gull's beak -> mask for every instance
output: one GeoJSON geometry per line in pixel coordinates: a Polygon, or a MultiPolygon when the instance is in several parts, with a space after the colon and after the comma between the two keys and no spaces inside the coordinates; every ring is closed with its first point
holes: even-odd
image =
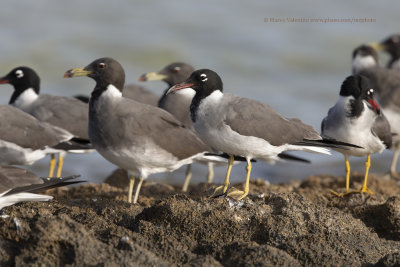
{"type": "Polygon", "coordinates": [[[368,102],[371,107],[371,109],[373,109],[379,116],[380,112],[380,108],[377,102],[373,99],[368,99],[368,102]]]}
{"type": "Polygon", "coordinates": [[[91,74],[93,72],[91,71],[85,70],[85,68],[83,67],[81,68],[76,68],[69,70],[64,74],[64,78],[70,78],[74,77],[87,76],[91,74]]]}
{"type": "Polygon", "coordinates": [[[167,95],[171,93],[173,93],[179,90],[186,89],[186,88],[190,88],[194,85],[193,83],[189,83],[183,82],[184,83],[180,83],[175,85],[168,90],[166,94],[167,95]]]}
{"type": "Polygon", "coordinates": [[[370,43],[369,46],[370,46],[376,50],[379,51],[383,51],[385,50],[385,46],[380,43],[374,42],[372,43],[370,43]]]}
{"type": "Polygon", "coordinates": [[[4,77],[0,78],[0,84],[5,84],[9,83],[9,81],[5,75],[4,77]]]}
{"type": "Polygon", "coordinates": [[[140,76],[138,80],[139,81],[143,82],[146,81],[154,81],[163,80],[167,78],[169,76],[155,72],[149,72],[151,73],[146,73],[140,76]]]}

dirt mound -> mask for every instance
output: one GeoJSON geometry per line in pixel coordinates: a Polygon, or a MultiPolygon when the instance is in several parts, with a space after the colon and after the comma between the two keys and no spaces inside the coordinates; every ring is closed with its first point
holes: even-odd
{"type": "MultiPolygon", "coordinates": [[[[125,203],[127,188],[111,186],[107,184],[82,186],[69,189],[58,189],[47,192],[55,196],[56,201],[41,203],[24,203],[5,208],[2,213],[10,217],[0,219],[0,264],[9,266],[30,264],[59,265],[87,265],[172,266],[176,265],[193,266],[276,266],[325,265],[329,266],[354,265],[398,266],[400,262],[400,187],[395,181],[380,179],[371,175],[370,188],[376,193],[372,196],[354,194],[340,199],[331,195],[329,189],[340,190],[344,185],[344,178],[328,176],[314,177],[301,182],[278,185],[269,185],[261,180],[252,181],[250,196],[239,202],[226,198],[209,199],[204,195],[211,185],[203,184],[192,187],[187,195],[180,193],[180,188],[145,181],[138,205],[125,203]]],[[[362,175],[355,173],[352,177],[352,189],[361,185],[362,175]]]]}

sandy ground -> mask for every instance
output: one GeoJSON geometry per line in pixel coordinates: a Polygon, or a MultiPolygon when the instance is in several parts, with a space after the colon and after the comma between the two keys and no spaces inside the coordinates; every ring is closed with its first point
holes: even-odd
{"type": "MultiPolygon", "coordinates": [[[[344,186],[344,177],[314,176],[304,181],[295,181],[287,184],[269,185],[261,180],[254,179],[250,186],[250,196],[238,202],[222,197],[211,199],[207,198],[207,191],[214,185],[202,184],[192,186],[187,194],[182,194],[179,187],[149,182],[144,183],[138,205],[126,203],[127,180],[123,171],[118,171],[105,183],[98,185],[90,184],[72,188],[59,188],[46,193],[56,196],[54,201],[41,203],[23,203],[3,209],[3,216],[0,220],[0,266],[24,266],[28,265],[63,266],[239,266],[400,266],[400,183],[371,174],[368,187],[375,192],[374,196],[353,194],[343,198],[337,198],[329,193],[329,189],[341,190],[344,186]]],[[[362,180],[362,174],[353,173],[351,188],[360,188],[362,180]]]]}

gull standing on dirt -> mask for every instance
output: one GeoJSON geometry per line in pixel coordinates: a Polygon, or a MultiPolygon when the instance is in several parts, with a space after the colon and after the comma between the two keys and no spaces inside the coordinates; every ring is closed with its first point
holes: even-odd
{"type": "Polygon", "coordinates": [[[123,68],[116,60],[107,57],[98,59],[83,68],[72,69],[66,72],[64,78],[87,76],[95,80],[96,84],[89,102],[89,137],[96,150],[105,158],[123,169],[128,170],[130,178],[128,201],[132,203],[132,191],[134,183],[134,173],[138,173],[140,178],[133,201],[136,204],[143,180],[151,174],[176,170],[183,165],[191,163],[195,160],[213,158],[217,161],[227,161],[218,157],[205,155],[211,149],[204,144],[194,132],[186,128],[172,115],[167,111],[123,97],[122,92],[125,80],[125,74],[123,68]]]}
{"type": "MultiPolygon", "coordinates": [[[[88,140],[88,105],[77,99],[73,98],[43,94],[39,94],[40,86],[40,78],[34,70],[28,67],[20,66],[12,70],[5,76],[0,79],[0,84],[11,84],[14,88],[14,92],[11,97],[9,104],[18,108],[32,115],[40,121],[48,123],[68,131],[74,138],[75,142],[81,144],[81,148],[71,151],[59,151],[59,158],[56,177],[60,177],[63,165],[63,158],[66,152],[77,153],[86,153],[93,150],[88,140]]],[[[49,177],[53,177],[53,174],[56,162],[54,154],[52,154],[50,164],[49,177]]]]}
{"type": "Polygon", "coordinates": [[[368,156],[364,167],[366,167],[363,185],[360,189],[353,192],[374,194],[367,186],[367,181],[370,164],[370,155],[374,153],[380,153],[386,148],[390,148],[392,141],[392,136],[389,123],[381,111],[379,105],[374,99],[374,89],[371,88],[368,78],[360,75],[354,75],[346,78],[341,86],[339,99],[335,105],[328,111],[328,115],[323,120],[321,126],[322,136],[326,138],[332,138],[337,140],[354,144],[363,148],[350,148],[346,150],[334,149],[340,152],[345,156],[346,172],[346,191],[344,194],[331,191],[334,194],[340,197],[352,193],[349,189],[350,171],[350,165],[348,159],[349,156],[359,156],[357,157],[368,156]]]}
{"type": "Polygon", "coordinates": [[[391,177],[399,178],[399,174],[396,171],[396,167],[400,150],[400,71],[384,68],[379,66],[379,60],[377,52],[373,47],[366,45],[361,45],[354,50],[352,64],[353,74],[359,74],[365,76],[369,79],[371,88],[373,88],[378,102],[390,124],[392,133],[394,134],[392,138],[394,152],[392,161],[389,172],[391,177]]]}
{"type": "Polygon", "coordinates": [[[176,85],[169,89],[169,93],[181,90],[195,90],[195,95],[190,106],[191,118],[195,130],[206,144],[216,150],[224,152],[230,155],[230,160],[224,184],[216,188],[212,196],[216,196],[224,194],[235,199],[239,200],[247,196],[249,191],[249,183],[251,168],[251,159],[261,159],[271,163],[279,159],[279,154],[288,150],[295,150],[319,153],[330,154],[326,147],[342,145],[331,140],[324,140],[314,128],[303,123],[298,119],[288,119],[275,112],[272,108],[260,102],[230,94],[224,94],[222,80],[216,72],[208,69],[195,70],[185,82],[176,85]],[[245,186],[243,191],[235,190],[227,193],[233,160],[233,155],[244,156],[247,161],[245,186]]]}

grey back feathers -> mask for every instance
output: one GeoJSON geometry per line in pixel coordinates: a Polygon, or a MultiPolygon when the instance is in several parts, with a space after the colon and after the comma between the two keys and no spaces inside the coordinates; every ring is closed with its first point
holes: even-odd
{"type": "Polygon", "coordinates": [[[391,128],[389,123],[386,117],[382,114],[376,118],[374,122],[371,130],[373,134],[379,138],[385,145],[387,149],[390,149],[392,145],[392,137],[391,128]]]}
{"type": "Polygon", "coordinates": [[[88,104],[74,98],[65,97],[42,94],[35,102],[24,110],[26,112],[32,115],[41,121],[46,122],[59,127],[65,129],[77,137],[88,139],[88,104]]]}
{"type": "Polygon", "coordinates": [[[126,85],[123,90],[122,95],[125,97],[132,99],[141,103],[147,104],[153,106],[157,106],[159,99],[159,97],[145,88],[145,87],[134,84],[129,84],[131,85],[126,85]]]}
{"type": "Polygon", "coordinates": [[[209,149],[193,132],[187,129],[176,119],[169,113],[163,110],[128,99],[121,99],[116,106],[104,107],[101,111],[97,112],[90,117],[90,131],[94,131],[91,135],[92,142],[99,144],[103,147],[112,147],[116,149],[121,149],[125,147],[137,146],[141,146],[149,140],[176,157],[180,160],[202,152],[209,151],[209,149]]]}
{"type": "Polygon", "coordinates": [[[264,139],[274,146],[278,146],[286,144],[294,144],[305,139],[316,140],[321,139],[317,131],[312,127],[303,123],[298,119],[287,119],[277,113],[269,106],[254,100],[243,98],[230,94],[224,94],[223,102],[221,104],[221,108],[228,109],[224,113],[226,114],[225,123],[231,127],[235,131],[242,135],[259,137],[264,139]]]}
{"type": "Polygon", "coordinates": [[[0,139],[9,142],[14,143],[24,148],[30,148],[34,150],[38,149],[42,149],[47,146],[50,147],[58,144],[71,138],[68,133],[61,129],[40,121],[28,114],[16,108],[9,105],[0,105],[0,139]]]}

